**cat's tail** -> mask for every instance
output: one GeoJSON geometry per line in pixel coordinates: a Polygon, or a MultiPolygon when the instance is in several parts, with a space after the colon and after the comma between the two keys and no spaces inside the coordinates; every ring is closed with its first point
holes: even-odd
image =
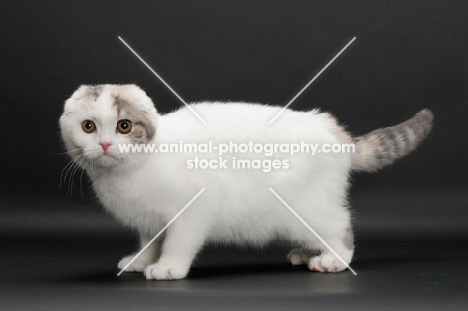
{"type": "Polygon", "coordinates": [[[430,132],[432,127],[433,113],[425,108],[414,116],[414,117],[398,125],[392,127],[382,128],[373,131],[360,137],[354,138],[355,148],[355,152],[352,158],[352,171],[373,172],[392,163],[396,160],[406,155],[414,150],[425,138],[430,132]]]}

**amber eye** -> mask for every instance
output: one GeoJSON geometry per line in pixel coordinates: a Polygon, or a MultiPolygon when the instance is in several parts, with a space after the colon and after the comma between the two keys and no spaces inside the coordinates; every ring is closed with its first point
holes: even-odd
{"type": "Polygon", "coordinates": [[[130,120],[119,120],[117,124],[117,129],[120,133],[125,134],[131,133],[130,132],[132,128],[132,124],[130,120]]]}
{"type": "Polygon", "coordinates": [[[95,123],[93,121],[89,120],[84,120],[82,124],[82,129],[87,133],[91,133],[95,131],[96,129],[95,123]]]}

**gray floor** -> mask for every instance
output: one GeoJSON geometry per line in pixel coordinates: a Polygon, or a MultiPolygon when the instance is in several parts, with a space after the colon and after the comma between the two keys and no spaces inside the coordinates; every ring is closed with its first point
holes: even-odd
{"type": "Polygon", "coordinates": [[[146,281],[142,274],[123,274],[118,278],[116,265],[119,259],[136,249],[137,242],[132,233],[122,227],[94,203],[91,196],[66,198],[57,200],[42,197],[35,200],[0,196],[0,310],[7,310],[222,310],[227,309],[260,310],[321,310],[325,309],[368,310],[446,310],[465,309],[468,304],[468,241],[466,237],[467,219],[461,216],[466,208],[467,200],[465,192],[404,191],[400,192],[376,191],[356,191],[352,198],[357,244],[355,258],[351,266],[358,273],[357,277],[348,271],[336,274],[313,273],[302,267],[293,267],[286,262],[287,247],[273,246],[260,250],[209,246],[200,254],[187,279],[178,281],[146,281]]]}
{"type": "Polygon", "coordinates": [[[287,249],[272,246],[262,251],[247,249],[207,247],[199,257],[188,278],[180,281],[146,281],[141,273],[125,273],[118,278],[116,264],[120,257],[133,250],[136,242],[122,237],[53,238],[48,237],[28,238],[11,235],[4,236],[1,242],[2,255],[0,261],[2,272],[0,276],[0,299],[3,310],[114,310],[118,309],[135,310],[180,310],[187,309],[202,310],[245,309],[295,310],[328,309],[421,310],[464,309],[468,303],[467,261],[468,257],[468,241],[459,240],[421,241],[369,240],[359,242],[355,260],[351,265],[359,275],[355,276],[349,271],[336,274],[313,273],[302,267],[292,267],[284,260],[287,249]]]}

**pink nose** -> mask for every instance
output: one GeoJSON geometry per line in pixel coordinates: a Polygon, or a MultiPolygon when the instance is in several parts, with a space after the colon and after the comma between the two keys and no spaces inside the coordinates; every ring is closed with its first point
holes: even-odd
{"type": "Polygon", "coordinates": [[[103,142],[99,144],[101,145],[103,150],[105,151],[103,152],[106,152],[111,144],[111,143],[106,142],[103,142]]]}

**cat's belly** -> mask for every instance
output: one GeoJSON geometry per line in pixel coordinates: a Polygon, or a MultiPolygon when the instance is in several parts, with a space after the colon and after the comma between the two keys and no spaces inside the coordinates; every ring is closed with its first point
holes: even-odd
{"type": "Polygon", "coordinates": [[[278,227],[268,226],[260,223],[255,226],[222,226],[214,225],[205,239],[209,242],[220,242],[232,244],[245,245],[264,245],[276,238],[285,238],[284,232],[279,231],[278,227]]]}
{"type": "Polygon", "coordinates": [[[347,184],[345,169],[338,167],[331,167],[327,169],[314,169],[310,166],[273,173],[267,175],[256,172],[232,172],[228,175],[224,175],[220,172],[206,171],[192,171],[184,174],[183,178],[168,166],[158,165],[148,167],[138,174],[129,174],[120,178],[114,177],[94,181],[93,186],[100,200],[106,209],[124,224],[155,235],[204,188],[206,189],[180,216],[180,220],[193,227],[188,230],[206,230],[206,240],[239,243],[264,244],[273,238],[284,237],[289,238],[291,232],[297,231],[297,218],[269,191],[270,187],[276,191],[303,217],[319,231],[326,218],[337,218],[342,211],[330,211],[327,207],[340,205],[345,200],[347,184]],[[317,219],[315,215],[325,215],[317,219]],[[154,178],[155,173],[162,177],[154,178]]]}

